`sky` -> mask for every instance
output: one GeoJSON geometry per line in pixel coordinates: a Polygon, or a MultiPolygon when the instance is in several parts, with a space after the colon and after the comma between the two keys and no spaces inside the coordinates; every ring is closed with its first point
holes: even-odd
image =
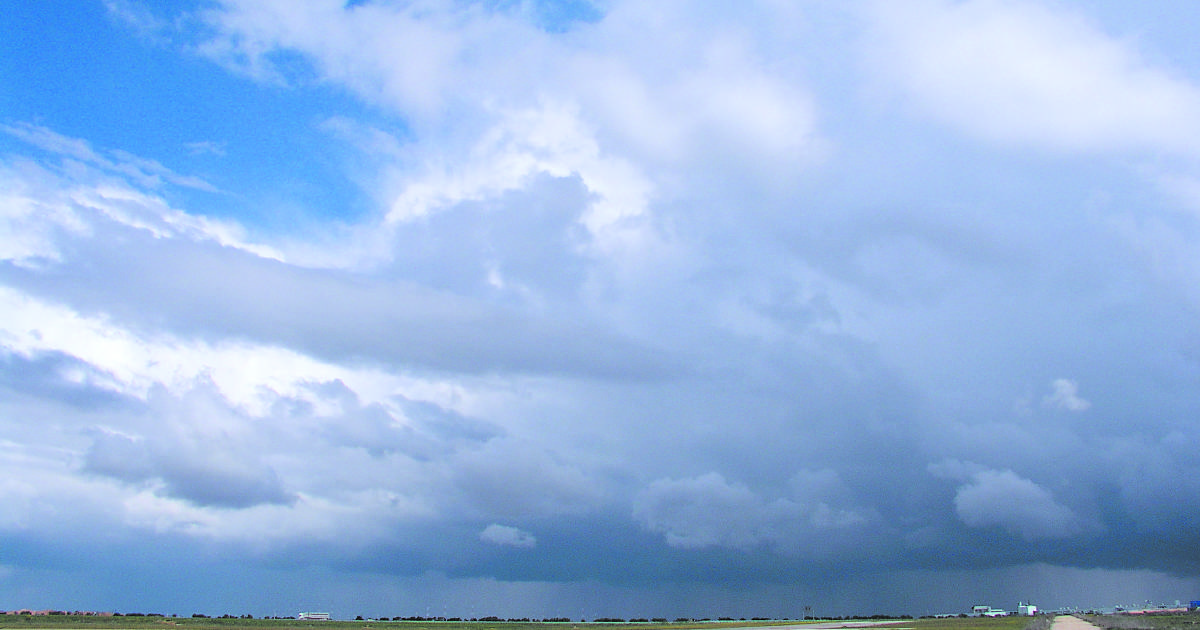
{"type": "Polygon", "coordinates": [[[0,607],[173,613],[366,616],[686,617],[960,613],[977,604],[1099,607],[1200,599],[1200,51],[1195,42],[1200,3],[1044,0],[779,1],[321,0],[13,2],[0,16],[0,607]]]}

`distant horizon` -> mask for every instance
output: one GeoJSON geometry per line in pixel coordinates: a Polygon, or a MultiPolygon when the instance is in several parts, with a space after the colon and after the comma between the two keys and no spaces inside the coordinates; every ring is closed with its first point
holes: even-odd
{"type": "MultiPolygon", "coordinates": [[[[277,615],[257,616],[246,614],[193,612],[188,614],[135,611],[85,611],[48,608],[42,609],[15,608],[8,610],[0,610],[0,615],[67,616],[106,616],[223,619],[302,620],[302,615],[329,615],[328,619],[338,621],[453,622],[576,623],[680,623],[748,621],[755,622],[794,621],[894,619],[930,618],[950,616],[961,617],[987,617],[987,613],[969,612],[950,612],[914,614],[862,613],[841,615],[792,617],[729,617],[679,618],[633,616],[626,618],[599,617],[594,619],[559,617],[537,618],[504,618],[493,615],[466,618],[458,616],[445,617],[399,616],[365,616],[356,612],[353,617],[338,617],[330,611],[301,610],[291,615],[277,615]]],[[[1135,606],[1129,611],[1122,604],[1106,607],[1066,607],[1055,609],[1037,608],[1037,613],[1025,614],[1017,610],[1030,603],[1021,601],[1013,610],[999,609],[988,605],[989,610],[1002,612],[1009,616],[1028,616],[1073,611],[1124,612],[1169,611],[1190,610],[1181,600],[1177,600],[1173,606],[1167,603],[1152,605],[1148,602],[1141,608],[1135,606]]]]}

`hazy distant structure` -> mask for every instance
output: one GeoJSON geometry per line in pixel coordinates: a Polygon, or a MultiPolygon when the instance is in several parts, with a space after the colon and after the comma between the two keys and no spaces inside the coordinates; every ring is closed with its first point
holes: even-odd
{"type": "Polygon", "coordinates": [[[1038,613],[1038,609],[1036,605],[1029,604],[1022,602],[1020,602],[1017,611],[1018,615],[1027,616],[1033,616],[1038,613]]]}
{"type": "Polygon", "coordinates": [[[332,620],[329,612],[299,612],[297,618],[300,620],[332,620]]]}
{"type": "Polygon", "coordinates": [[[985,605],[977,605],[972,607],[972,614],[974,615],[992,617],[1004,616],[1009,615],[1007,611],[990,607],[985,605]]]}

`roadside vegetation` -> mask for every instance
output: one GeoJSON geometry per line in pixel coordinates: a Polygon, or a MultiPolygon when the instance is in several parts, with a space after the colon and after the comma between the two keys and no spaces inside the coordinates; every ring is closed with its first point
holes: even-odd
{"type": "Polygon", "coordinates": [[[1042,613],[1031,617],[1023,630],[1049,630],[1053,624],[1053,622],[1055,615],[1042,613]]]}

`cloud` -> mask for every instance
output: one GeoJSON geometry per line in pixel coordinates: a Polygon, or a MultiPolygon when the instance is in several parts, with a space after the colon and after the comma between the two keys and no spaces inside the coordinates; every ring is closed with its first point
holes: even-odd
{"type": "Polygon", "coordinates": [[[480,539],[486,542],[497,545],[528,549],[536,548],[537,538],[528,532],[515,527],[496,524],[489,524],[480,534],[480,539]]]}
{"type": "Polygon", "coordinates": [[[831,546],[839,546],[839,531],[868,524],[868,516],[839,504],[845,502],[844,489],[834,470],[800,471],[791,481],[792,496],[766,501],[744,485],[726,481],[723,476],[715,472],[688,479],[661,479],[653,482],[635,496],[633,516],[648,530],[663,534],[667,545],[684,549],[700,549],[708,547],[725,547],[746,550],[765,544],[785,552],[819,556],[823,551],[812,547],[818,539],[831,546]]]}
{"type": "Polygon", "coordinates": [[[995,143],[1070,151],[1152,150],[1193,156],[1200,133],[1200,89],[1174,69],[1153,64],[1132,39],[1112,36],[1078,10],[1026,1],[973,0],[965,2],[926,0],[902,6],[882,1],[872,4],[876,40],[871,62],[904,90],[918,108],[965,132],[995,143]]]}
{"type": "Polygon", "coordinates": [[[174,399],[162,391],[151,392],[150,407],[162,423],[151,436],[127,436],[100,430],[84,458],[84,469],[89,472],[148,487],[158,486],[163,495],[187,500],[195,505],[231,508],[246,508],[265,503],[289,504],[295,502],[295,496],[286,491],[277,472],[261,460],[245,441],[236,438],[238,431],[213,431],[213,426],[236,425],[246,421],[238,418],[219,418],[218,414],[228,413],[226,403],[214,395],[210,388],[202,386],[192,390],[181,400],[174,399]]]}
{"type": "Polygon", "coordinates": [[[530,440],[498,437],[475,449],[458,452],[450,461],[445,462],[452,486],[465,511],[487,517],[523,518],[588,513],[606,503],[607,489],[602,477],[598,477],[587,467],[574,463],[555,451],[530,440]]]}
{"type": "Polygon", "coordinates": [[[225,157],[227,150],[227,142],[203,141],[197,141],[195,142],[189,142],[184,145],[190,154],[195,155],[211,155],[219,157],[225,157]]]}
{"type": "MultiPolygon", "coordinates": [[[[709,473],[693,479],[675,480],[664,479],[653,482],[639,495],[635,503],[634,516],[649,529],[663,534],[669,545],[685,548],[698,548],[716,545],[744,548],[754,546],[763,541],[765,523],[762,519],[767,508],[747,487],[729,483],[718,473],[709,473]]],[[[785,510],[792,506],[782,502],[774,508],[785,510]]]]}
{"type": "Polygon", "coordinates": [[[140,157],[119,149],[108,152],[111,157],[106,157],[94,150],[87,141],[64,136],[44,127],[29,123],[19,122],[14,124],[0,125],[0,129],[8,134],[43,150],[69,158],[76,159],[97,167],[106,172],[130,177],[140,185],[150,188],[160,188],[164,182],[207,192],[218,192],[216,188],[206,181],[196,176],[178,174],[157,161],[140,157]]]}
{"type": "Polygon", "coordinates": [[[1078,396],[1078,385],[1075,381],[1067,379],[1057,379],[1052,382],[1053,393],[1045,397],[1043,402],[1045,406],[1078,413],[1088,410],[1091,406],[1090,402],[1078,396]]]}
{"type": "MultiPolygon", "coordinates": [[[[507,306],[399,280],[385,279],[346,282],[352,275],[299,268],[286,264],[276,248],[248,241],[238,225],[186,214],[171,207],[162,199],[128,186],[94,182],[88,177],[65,177],[37,168],[34,178],[12,172],[17,185],[5,196],[0,218],[6,219],[12,240],[0,243],[0,251],[20,262],[57,260],[60,282],[47,284],[30,268],[0,270],[9,286],[20,286],[50,302],[69,297],[73,307],[87,313],[120,313],[134,321],[154,310],[152,318],[186,334],[202,336],[234,326],[243,330],[235,335],[287,346],[297,344],[313,355],[352,356],[483,371],[495,368],[541,371],[606,370],[614,378],[656,377],[677,370],[670,359],[576,311],[570,318],[538,317],[507,306]],[[73,257],[61,258],[62,245],[72,242],[73,257]],[[356,320],[355,332],[342,328],[341,321],[356,320]],[[140,251],[136,259],[127,255],[131,247],[140,251]],[[190,279],[186,287],[177,282],[182,276],[190,279]],[[55,186],[72,186],[68,195],[55,186]],[[280,314],[292,321],[283,325],[280,314]]],[[[516,264],[496,268],[501,273],[520,272],[516,264]]],[[[512,252],[527,256],[535,250],[517,249],[512,252]]]]}
{"type": "Polygon", "coordinates": [[[1051,493],[1037,484],[1010,471],[987,470],[974,473],[969,483],[958,488],[954,501],[956,512],[965,524],[971,527],[1000,527],[1027,540],[1071,537],[1084,532],[1083,522],[1071,509],[1057,502],[1051,493]]]}
{"type": "MultiPolygon", "coordinates": [[[[182,569],[213,602],[232,584],[271,581],[392,616],[431,602],[512,608],[512,616],[676,615],[787,615],[792,602],[829,601],[828,614],[864,613],[855,593],[879,593],[891,612],[933,613],[1037,579],[1042,595],[1073,565],[1093,587],[1129,582],[1178,589],[1200,574],[1195,527],[1195,378],[1200,350],[1193,327],[1200,224],[1179,206],[1191,202],[1197,118],[1186,19],[1159,20],[1159,9],[1035,2],[777,3],[612,2],[552,25],[536,3],[225,1],[173,16],[114,0],[109,15],[188,43],[154,43],[153,62],[102,75],[131,89],[121,100],[160,104],[171,133],[120,110],[56,121],[53,108],[4,125],[0,186],[0,541],[21,580],[68,556],[95,566],[63,579],[99,582],[126,558],[182,569]],[[333,184],[299,220],[241,173],[240,155],[263,155],[288,182],[326,174],[333,184]],[[215,128],[205,108],[233,92],[268,104],[269,115],[215,128]],[[212,101],[179,104],[159,91],[175,79],[214,85],[212,101]],[[213,194],[187,172],[198,167],[230,191],[213,194]],[[142,142],[139,138],[214,138],[231,143],[142,142]],[[270,139],[301,135],[285,156],[270,139]]],[[[63,108],[105,103],[22,86],[63,108]]],[[[56,32],[29,42],[77,42],[56,32]]],[[[28,70],[53,86],[52,67],[28,70]]]]}
{"type": "Polygon", "coordinates": [[[21,126],[12,128],[37,135],[39,142],[51,143],[57,155],[77,155],[95,167],[72,164],[37,164],[26,161],[0,165],[0,178],[6,185],[0,200],[0,256],[24,266],[60,260],[61,247],[72,238],[87,239],[92,238],[91,228],[98,223],[111,222],[147,232],[157,238],[179,236],[245,250],[260,256],[279,259],[282,255],[272,248],[249,238],[244,228],[236,222],[192,214],[171,207],[163,197],[152,189],[158,184],[142,181],[143,177],[108,168],[108,162],[97,156],[87,143],[36,127],[21,126]]]}

